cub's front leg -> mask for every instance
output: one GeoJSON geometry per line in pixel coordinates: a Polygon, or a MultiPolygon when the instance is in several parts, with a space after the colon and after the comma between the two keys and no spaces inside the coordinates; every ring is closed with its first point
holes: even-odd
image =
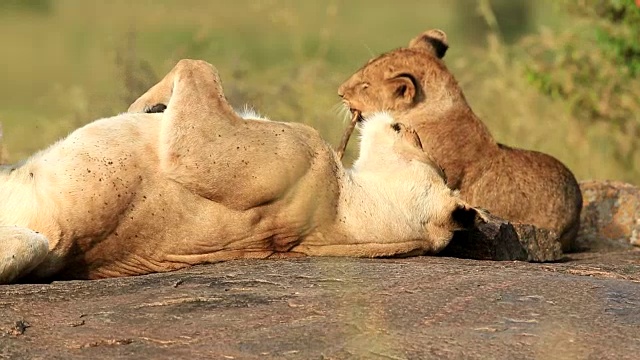
{"type": "Polygon", "coordinates": [[[7,284],[26,275],[41,263],[45,259],[49,252],[49,241],[45,236],[30,229],[16,226],[0,226],[0,284],[7,284]]]}

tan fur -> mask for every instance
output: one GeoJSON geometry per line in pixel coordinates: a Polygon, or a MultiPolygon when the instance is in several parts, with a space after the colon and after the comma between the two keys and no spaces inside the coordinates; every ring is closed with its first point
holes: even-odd
{"type": "Polygon", "coordinates": [[[495,141],[487,128],[470,108],[458,84],[441,59],[448,48],[446,34],[440,30],[428,30],[410,41],[409,47],[391,51],[371,60],[340,86],[338,92],[350,109],[360,111],[365,115],[380,111],[388,111],[398,120],[411,125],[418,133],[425,149],[445,171],[451,189],[459,189],[462,197],[472,205],[484,208],[496,215],[512,221],[532,224],[555,231],[559,236],[564,250],[570,250],[577,234],[582,200],[580,191],[574,175],[559,161],[546,154],[509,147],[495,141]]]}
{"type": "Polygon", "coordinates": [[[345,171],[334,152],[315,130],[302,124],[274,122],[250,114],[244,119],[232,111],[223,94],[216,69],[203,61],[181,60],[167,76],[132,105],[129,113],[95,121],[20,165],[0,170],[0,284],[20,278],[100,278],[141,274],[178,269],[189,265],[242,258],[262,258],[305,255],[374,257],[438,252],[448,243],[455,229],[469,228],[483,216],[449,191],[437,168],[419,151],[416,133],[403,126],[395,126],[389,114],[377,114],[363,126],[363,151],[355,169],[345,171]],[[139,113],[159,103],[168,105],[163,114],[139,113]],[[375,151],[377,156],[367,156],[368,151],[375,151]]]}

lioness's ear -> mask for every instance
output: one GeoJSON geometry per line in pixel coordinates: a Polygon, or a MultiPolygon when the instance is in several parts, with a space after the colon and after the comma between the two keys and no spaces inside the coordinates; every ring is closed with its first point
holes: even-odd
{"type": "Polygon", "coordinates": [[[487,222],[487,218],[485,213],[481,210],[474,208],[464,204],[458,204],[451,214],[451,220],[453,224],[454,230],[467,230],[472,229],[483,223],[487,222]]]}
{"type": "Polygon", "coordinates": [[[396,75],[386,80],[385,85],[391,94],[393,94],[394,98],[400,100],[403,104],[409,105],[413,103],[416,95],[416,85],[414,77],[409,74],[403,74],[396,75]]]}
{"type": "Polygon", "coordinates": [[[443,58],[449,46],[448,45],[446,33],[444,31],[437,29],[431,29],[421,34],[410,41],[409,46],[411,48],[420,48],[425,49],[431,52],[439,58],[443,58]]]}

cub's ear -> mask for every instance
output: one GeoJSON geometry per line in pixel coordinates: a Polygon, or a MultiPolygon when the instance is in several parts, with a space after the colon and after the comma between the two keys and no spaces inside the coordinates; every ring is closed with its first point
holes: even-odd
{"type": "Polygon", "coordinates": [[[443,58],[448,48],[447,36],[445,32],[441,30],[437,29],[431,29],[419,35],[410,41],[409,46],[411,48],[419,48],[427,50],[431,52],[440,59],[443,58]]]}
{"type": "Polygon", "coordinates": [[[451,220],[455,231],[456,230],[469,230],[474,228],[488,221],[487,213],[481,209],[474,208],[464,204],[458,204],[451,214],[451,220]]]}
{"type": "Polygon", "coordinates": [[[394,98],[400,101],[404,104],[408,106],[414,102],[417,91],[415,78],[411,74],[403,73],[401,74],[392,76],[386,80],[385,85],[394,98]]]}

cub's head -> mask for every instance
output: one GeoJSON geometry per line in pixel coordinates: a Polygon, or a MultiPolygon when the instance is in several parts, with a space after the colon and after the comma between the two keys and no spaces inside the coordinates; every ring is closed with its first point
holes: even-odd
{"type": "Polygon", "coordinates": [[[408,47],[394,50],[372,59],[339,87],[338,93],[348,108],[352,111],[360,111],[364,117],[378,111],[388,111],[396,114],[411,110],[421,105],[430,105],[429,108],[442,108],[458,99],[464,99],[457,82],[441,60],[448,49],[446,35],[442,30],[432,29],[421,34],[411,40],[408,47]]]}

